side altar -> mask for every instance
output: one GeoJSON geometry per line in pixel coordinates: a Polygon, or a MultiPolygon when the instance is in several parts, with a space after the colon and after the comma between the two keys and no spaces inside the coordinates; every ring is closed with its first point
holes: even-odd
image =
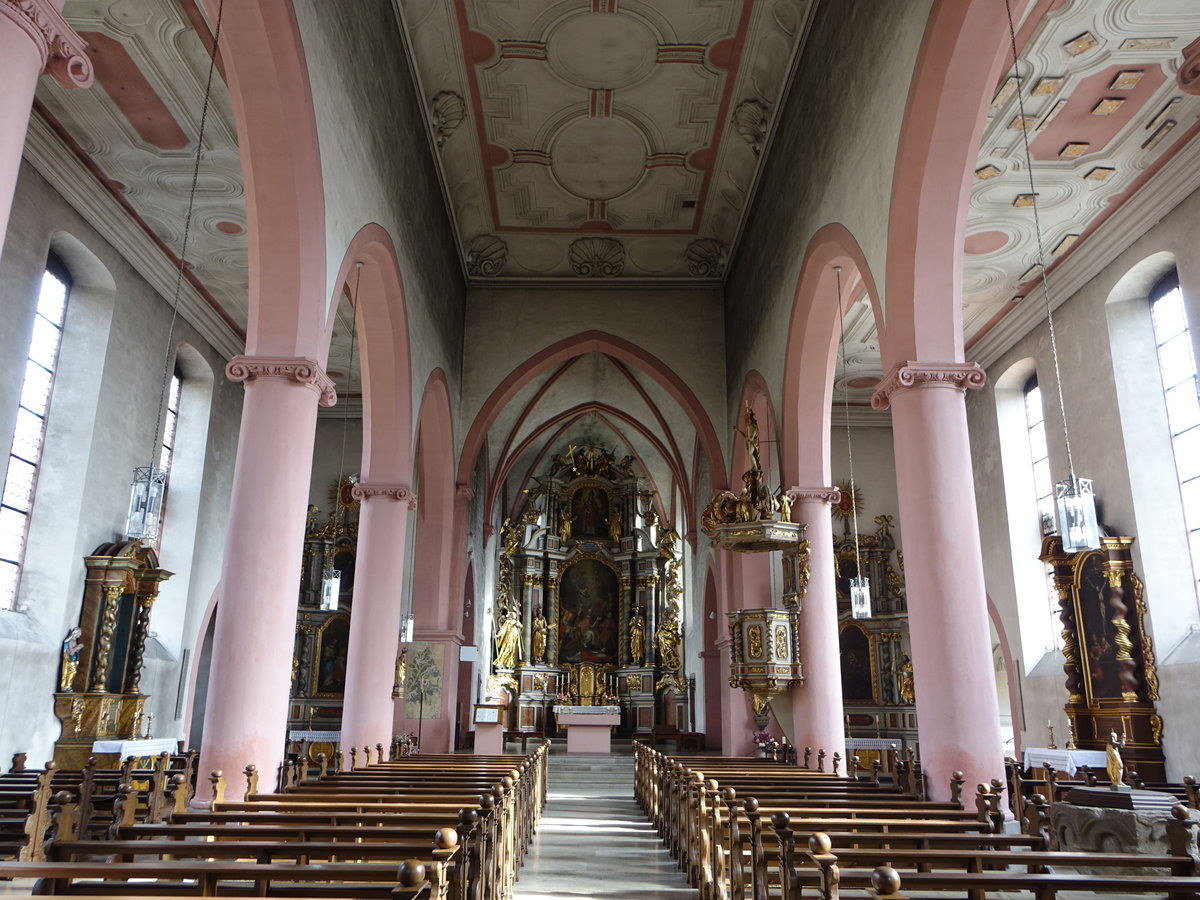
{"type": "Polygon", "coordinates": [[[606,706],[616,718],[609,724],[624,734],[647,733],[656,725],[673,725],[683,732],[692,730],[690,682],[683,669],[681,551],[679,533],[660,518],[630,456],[618,460],[613,451],[590,442],[553,456],[546,471],[502,525],[498,551],[489,696],[507,700],[507,730],[548,733],[567,724],[562,715],[591,715],[577,710],[606,706]],[[576,710],[555,715],[556,708],[576,710]]]}

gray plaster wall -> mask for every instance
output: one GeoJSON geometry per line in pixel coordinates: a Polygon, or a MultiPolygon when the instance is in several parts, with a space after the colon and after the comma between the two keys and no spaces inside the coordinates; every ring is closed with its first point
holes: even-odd
{"type": "MultiPolygon", "coordinates": [[[[1192,311],[1200,288],[1200,273],[1195,273],[1195,235],[1200,227],[1200,193],[1193,194],[1142,235],[1131,235],[1128,247],[1054,313],[1072,448],[1077,474],[1094,479],[1102,518],[1113,534],[1133,535],[1135,569],[1146,582],[1147,625],[1158,661],[1168,776],[1175,780],[1200,769],[1200,728],[1190,699],[1200,674],[1200,658],[1194,647],[1200,614],[1187,549],[1161,385],[1157,372],[1147,298],[1148,290],[1176,257],[1192,311]]],[[[996,383],[1024,360],[1034,360],[1042,389],[1053,478],[1065,478],[1067,466],[1047,328],[1045,322],[1018,340],[988,368],[988,385],[967,399],[986,581],[989,594],[1022,665],[1014,666],[1020,676],[1025,726],[1021,739],[1028,745],[1044,746],[1047,719],[1054,722],[1057,736],[1065,735],[1065,694],[1060,654],[1039,660],[1020,650],[1020,607],[1036,608],[1015,578],[1010,533],[1013,524],[1001,466],[1002,412],[996,383]]]]}
{"type": "MultiPolygon", "coordinates": [[[[0,267],[0,302],[7,313],[0,334],[0,428],[8,441],[13,426],[40,280],[51,246],[66,262],[75,281],[69,301],[16,612],[0,612],[0,760],[25,750],[34,764],[49,758],[60,728],[52,712],[63,635],[78,622],[84,579],[83,556],[123,533],[133,467],[146,464],[155,442],[155,418],[171,314],[170,306],[133,269],[32,167],[22,165],[0,267]]],[[[193,648],[199,622],[218,582],[243,390],[223,379],[223,361],[182,317],[177,321],[172,345],[188,344],[188,370],[213,375],[185,385],[181,432],[191,442],[169,496],[161,565],[177,574],[164,586],[150,622],[158,637],[149,644],[141,689],[151,695],[146,708],[155,715],[155,736],[180,737],[184,723],[176,717],[183,649],[193,648]],[[194,427],[203,418],[191,403],[208,404],[206,425],[194,427]]]]}
{"type": "Polygon", "coordinates": [[[417,94],[390,0],[356,0],[352,3],[330,3],[325,0],[296,0],[294,6],[304,46],[316,114],[325,191],[328,297],[333,297],[338,270],[351,240],[364,226],[374,223],[384,228],[393,240],[402,277],[411,356],[413,431],[427,377],[438,366],[445,371],[452,404],[459,394],[464,312],[464,284],[425,129],[425,104],[417,94]]]}
{"type": "Polygon", "coordinates": [[[820,4],[791,90],[782,109],[745,232],[741,237],[726,286],[726,331],[730,416],[746,372],[755,368],[764,376],[783,421],[790,417],[780,406],[790,316],[803,257],[811,237],[826,224],[841,223],[855,236],[882,291],[886,263],[888,214],[896,152],[912,71],[931,4],[926,0],[843,0],[820,4]]]}

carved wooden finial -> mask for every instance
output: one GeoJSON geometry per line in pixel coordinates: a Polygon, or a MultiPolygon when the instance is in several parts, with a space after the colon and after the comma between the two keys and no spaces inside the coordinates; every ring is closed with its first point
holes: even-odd
{"type": "Polygon", "coordinates": [[[826,754],[826,750],[822,748],[818,750],[817,759],[817,772],[825,772],[824,765],[826,754]]]}
{"type": "Polygon", "coordinates": [[[319,768],[319,778],[324,779],[328,773],[328,758],[326,754],[322,752],[319,752],[316,757],[319,768]]]}
{"type": "Polygon", "coordinates": [[[352,746],[349,751],[350,755],[350,767],[352,771],[358,768],[357,759],[358,753],[358,749],[352,746]]]}
{"type": "Polygon", "coordinates": [[[950,780],[950,799],[960,810],[966,808],[962,797],[962,792],[965,781],[965,774],[961,771],[956,771],[952,773],[950,780]]]}
{"type": "Polygon", "coordinates": [[[176,774],[170,778],[171,815],[186,813],[190,790],[190,785],[186,776],[182,774],[176,774]]]}
{"type": "Polygon", "coordinates": [[[835,777],[839,776],[839,772],[841,761],[841,756],[839,752],[835,751],[832,758],[832,773],[835,777]]]}
{"type": "Polygon", "coordinates": [[[901,883],[901,878],[899,874],[894,868],[887,866],[882,866],[873,870],[871,877],[871,893],[880,900],[901,900],[905,896],[900,893],[901,883]]]}
{"type": "Polygon", "coordinates": [[[250,801],[253,795],[258,793],[258,786],[259,774],[257,768],[254,764],[249,764],[244,768],[244,773],[246,777],[247,784],[244,796],[244,801],[250,801]]]}
{"type": "Polygon", "coordinates": [[[225,803],[225,779],[222,770],[213,770],[210,775],[210,780],[213,790],[213,805],[225,803]]]}

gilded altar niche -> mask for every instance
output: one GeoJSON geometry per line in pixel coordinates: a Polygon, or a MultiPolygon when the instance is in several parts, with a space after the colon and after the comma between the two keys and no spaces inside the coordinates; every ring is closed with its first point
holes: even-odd
{"type": "Polygon", "coordinates": [[[1147,781],[1165,781],[1165,760],[1162,745],[1163,722],[1154,704],[1159,698],[1157,666],[1152,640],[1145,626],[1147,606],[1143,582],[1133,570],[1132,537],[1102,537],[1100,550],[1064,554],[1059,536],[1044,537],[1040,559],[1048,565],[1059,601],[1062,629],[1066,700],[1065,709],[1075,743],[1081,749],[1104,750],[1112,732],[1125,740],[1121,752],[1127,767],[1147,781]]]}
{"type": "MultiPolygon", "coordinates": [[[[306,525],[292,664],[292,681],[288,731],[335,732],[339,730],[346,678],[350,623],[356,561],[359,503],[351,492],[358,478],[352,474],[330,484],[328,495],[330,510],[326,515],[315,503],[309,507],[306,525]]],[[[320,746],[309,747],[315,753],[318,748],[330,753],[332,746],[320,746]]]]}
{"type": "Polygon", "coordinates": [[[54,710],[62,725],[61,737],[55,742],[54,759],[63,768],[80,768],[92,754],[92,744],[99,739],[128,739],[146,735],[151,724],[143,718],[146,697],[140,686],[152,610],[162,583],[174,574],[160,567],[155,551],[136,540],[103,544],[84,559],[86,578],[79,622],[64,639],[58,690],[55,694],[54,710]]]}
{"type": "Polygon", "coordinates": [[[682,727],[691,721],[689,683],[678,651],[681,639],[680,539],[676,531],[658,520],[651,495],[640,487],[634,460],[592,441],[554,453],[535,490],[523,494],[501,526],[498,547],[489,685],[511,697],[509,729],[543,731],[552,724],[551,709],[555,704],[584,705],[616,704],[622,708],[622,731],[647,731],[656,724],[671,723],[682,727]]]}
{"type": "Polygon", "coordinates": [[[896,546],[894,515],[882,514],[866,519],[861,492],[839,483],[840,501],[833,506],[835,579],[839,618],[839,644],[847,736],[864,765],[881,754],[876,744],[884,742],[906,745],[917,740],[917,724],[905,586],[903,576],[903,552],[896,546]],[[861,574],[870,580],[871,615],[863,619],[852,619],[850,599],[850,579],[861,574]],[[854,532],[856,512],[860,526],[871,521],[875,530],[854,532]]]}

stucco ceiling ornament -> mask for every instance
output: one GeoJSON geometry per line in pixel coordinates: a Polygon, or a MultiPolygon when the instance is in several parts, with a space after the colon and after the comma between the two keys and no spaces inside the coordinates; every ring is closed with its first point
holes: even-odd
{"type": "Polygon", "coordinates": [[[1200,37],[1184,48],[1182,55],[1183,57],[1177,75],[1178,84],[1182,90],[1189,94],[1200,95],[1200,37]]]}
{"type": "Polygon", "coordinates": [[[593,237],[579,239],[572,242],[568,251],[570,268],[578,277],[616,277],[621,273],[625,259],[625,251],[620,241],[614,239],[593,237]]]}
{"type": "Polygon", "coordinates": [[[474,277],[490,277],[500,274],[507,260],[508,248],[504,241],[494,235],[484,234],[474,238],[467,249],[466,256],[466,263],[468,275],[474,277]]]}
{"type": "Polygon", "coordinates": [[[430,124],[435,136],[436,145],[440,148],[465,118],[465,103],[460,95],[452,91],[441,91],[432,97],[430,105],[430,124]]]}
{"type": "Polygon", "coordinates": [[[728,259],[728,251],[726,245],[721,241],[714,239],[699,239],[688,245],[686,252],[686,259],[688,271],[694,276],[698,277],[723,278],[728,259]]]}
{"type": "Polygon", "coordinates": [[[758,99],[750,99],[742,102],[735,109],[732,116],[732,123],[739,134],[751,147],[755,154],[760,154],[768,132],[769,111],[766,103],[758,99]]]}

